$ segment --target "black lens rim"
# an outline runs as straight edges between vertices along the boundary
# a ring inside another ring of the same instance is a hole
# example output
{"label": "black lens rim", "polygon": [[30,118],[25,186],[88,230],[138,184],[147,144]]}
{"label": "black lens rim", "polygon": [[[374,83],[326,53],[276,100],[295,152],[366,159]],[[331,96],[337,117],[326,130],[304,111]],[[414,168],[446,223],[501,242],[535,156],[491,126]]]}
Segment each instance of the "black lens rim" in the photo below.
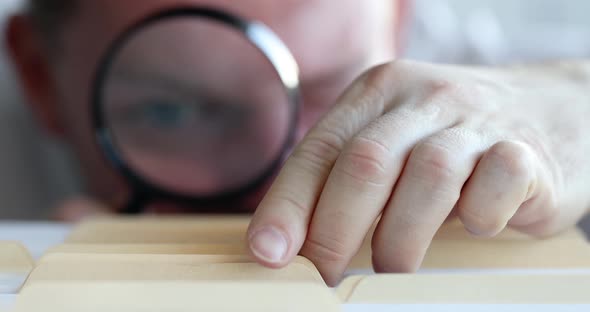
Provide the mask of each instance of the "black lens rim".
{"label": "black lens rim", "polygon": [[[273,176],[282,164],[287,152],[294,143],[297,123],[301,104],[300,99],[299,80],[287,82],[277,66],[268,56],[273,54],[273,45],[251,40],[252,32],[259,30],[261,24],[249,21],[215,8],[198,6],[184,6],[161,10],[142,19],[132,25],[113,41],[99,62],[91,87],[91,117],[94,133],[95,141],[107,162],[125,178],[128,183],[132,193],[126,206],[121,208],[120,213],[136,214],[144,211],[146,204],[152,201],[160,201],[173,202],[185,206],[217,206],[239,202],[244,196],[259,188]],[[144,179],[131,168],[121,156],[121,151],[113,137],[104,117],[103,104],[103,91],[106,79],[117,54],[136,33],[149,26],[167,19],[186,18],[205,18],[228,26],[242,33],[251,44],[261,52],[273,67],[284,87],[292,110],[288,136],[280,154],[262,174],[248,184],[213,195],[199,196],[166,190]],[[257,40],[270,42],[278,37],[264,39],[267,33],[257,33]]]}

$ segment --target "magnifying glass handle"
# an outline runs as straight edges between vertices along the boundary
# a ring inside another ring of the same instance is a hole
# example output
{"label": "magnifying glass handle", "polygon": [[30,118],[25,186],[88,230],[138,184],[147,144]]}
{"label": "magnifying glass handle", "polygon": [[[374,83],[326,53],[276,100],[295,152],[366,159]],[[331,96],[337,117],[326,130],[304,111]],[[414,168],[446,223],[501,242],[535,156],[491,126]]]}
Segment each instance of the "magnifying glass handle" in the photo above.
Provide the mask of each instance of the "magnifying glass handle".
{"label": "magnifying glass handle", "polygon": [[131,198],[121,211],[122,214],[129,215],[137,215],[143,213],[145,209],[148,199],[147,197],[137,192],[133,194]]}

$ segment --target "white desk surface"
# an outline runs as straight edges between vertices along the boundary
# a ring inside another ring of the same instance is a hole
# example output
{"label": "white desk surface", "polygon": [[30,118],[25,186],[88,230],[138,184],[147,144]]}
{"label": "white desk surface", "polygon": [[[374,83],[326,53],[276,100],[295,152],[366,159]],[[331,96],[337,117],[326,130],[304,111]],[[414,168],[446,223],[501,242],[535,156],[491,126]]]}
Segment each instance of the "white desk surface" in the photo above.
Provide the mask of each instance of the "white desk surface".
{"label": "white desk surface", "polygon": [[44,254],[47,249],[63,242],[65,238],[71,230],[71,226],[69,225],[59,223],[39,222],[35,223],[27,222],[0,222],[0,240],[9,241],[19,241],[24,245],[35,259],[37,259]]}

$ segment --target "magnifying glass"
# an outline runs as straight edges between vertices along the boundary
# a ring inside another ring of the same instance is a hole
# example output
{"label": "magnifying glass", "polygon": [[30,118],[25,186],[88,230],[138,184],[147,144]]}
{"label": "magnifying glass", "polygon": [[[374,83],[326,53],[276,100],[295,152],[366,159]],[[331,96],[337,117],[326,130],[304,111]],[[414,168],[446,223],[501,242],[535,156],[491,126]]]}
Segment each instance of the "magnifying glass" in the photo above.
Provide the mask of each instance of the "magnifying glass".
{"label": "magnifying glass", "polygon": [[299,81],[297,64],[285,44],[268,28],[260,23],[246,20],[219,10],[201,7],[182,7],[161,11],[134,24],[115,40],[99,64],[92,91],[92,119],[97,142],[107,159],[126,179],[132,190],[132,196],[122,213],[138,213],[144,210],[146,205],[154,201],[171,201],[186,205],[220,204],[236,200],[265,183],[277,170],[293,142],[298,112]]}

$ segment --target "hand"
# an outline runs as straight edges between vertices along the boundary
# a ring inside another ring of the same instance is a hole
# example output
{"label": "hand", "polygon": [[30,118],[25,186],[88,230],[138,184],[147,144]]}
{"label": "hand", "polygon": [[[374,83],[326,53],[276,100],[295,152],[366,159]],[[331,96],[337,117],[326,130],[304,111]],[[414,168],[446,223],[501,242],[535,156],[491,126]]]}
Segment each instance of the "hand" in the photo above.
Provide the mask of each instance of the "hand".
{"label": "hand", "polygon": [[585,119],[590,112],[590,97],[584,89],[568,85],[573,79],[558,79],[541,70],[465,68],[398,61],[374,68],[361,77],[345,92],[331,112],[313,128],[295,150],[257,210],[248,232],[251,251],[258,261],[270,267],[283,267],[299,253],[313,261],[329,285],[337,283],[374,223],[379,221],[372,240],[373,262],[376,272],[409,272],[417,270],[435,233],[449,215],[456,214],[469,232],[482,237],[494,236],[508,226],[532,235],[547,236],[572,225],[588,210],[587,184],[590,180],[590,170],[584,158],[590,151],[590,142],[583,133],[590,133]]}

